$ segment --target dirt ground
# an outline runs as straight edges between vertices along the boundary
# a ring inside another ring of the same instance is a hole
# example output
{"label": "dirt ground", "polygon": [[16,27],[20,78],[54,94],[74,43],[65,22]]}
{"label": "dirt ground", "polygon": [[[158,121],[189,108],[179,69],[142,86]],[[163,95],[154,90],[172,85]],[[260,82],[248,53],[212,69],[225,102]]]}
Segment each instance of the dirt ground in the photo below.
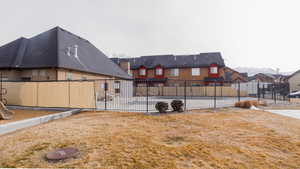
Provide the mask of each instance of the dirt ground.
{"label": "dirt ground", "polygon": [[13,115],[13,119],[9,120],[0,120],[0,125],[3,124],[12,122],[16,121],[23,120],[36,117],[42,116],[50,114],[57,113],[57,112],[41,111],[25,110],[12,110],[15,114]]}
{"label": "dirt ground", "polygon": [[[0,167],[16,167],[51,168],[62,167],[118,169],[162,169],[223,168],[259,168],[263,169],[272,168],[300,168],[300,121],[298,120],[266,112],[237,109],[223,109],[215,113],[208,110],[189,113],[154,116],[134,113],[100,112],[87,112],[10,134],[1,136],[0,153]],[[54,163],[48,162],[44,160],[45,153],[61,147],[76,147],[81,151],[80,155],[76,158]]]}

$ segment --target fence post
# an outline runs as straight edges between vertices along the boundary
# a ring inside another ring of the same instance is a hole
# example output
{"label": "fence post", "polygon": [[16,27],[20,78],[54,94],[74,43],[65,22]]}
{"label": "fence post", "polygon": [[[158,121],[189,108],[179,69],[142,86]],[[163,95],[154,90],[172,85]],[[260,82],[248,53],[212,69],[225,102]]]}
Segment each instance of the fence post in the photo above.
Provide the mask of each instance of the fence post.
{"label": "fence post", "polygon": [[148,114],[149,110],[149,85],[147,80],[146,82],[146,111]]}
{"label": "fence post", "polygon": [[260,85],[258,80],[257,87],[257,96],[259,102],[260,100]]}
{"label": "fence post", "polygon": [[69,108],[71,108],[71,103],[70,105],[71,99],[71,92],[70,85],[70,81],[68,81],[68,97],[69,101],[68,99]]}
{"label": "fence post", "polygon": [[107,82],[105,79],[104,87],[104,91],[105,97],[104,95],[105,99],[104,97],[105,101],[105,110],[107,110],[107,91],[108,87]]}
{"label": "fence post", "polygon": [[186,102],[186,96],[187,94],[186,89],[186,85],[187,85],[185,80],[184,85],[184,106],[185,112],[187,108],[186,105],[187,105]]}
{"label": "fence post", "polygon": [[37,100],[36,98],[36,107],[39,107],[39,86],[40,82],[36,82],[37,85],[36,90],[36,94],[37,92],[36,96]]}
{"label": "fence post", "polygon": [[221,92],[221,97],[223,97],[223,86],[224,85],[220,86]]}
{"label": "fence post", "polygon": [[2,75],[2,70],[1,73],[1,78],[0,76],[1,80],[1,86],[0,87],[1,91],[0,96],[0,101],[3,102],[3,95],[2,97],[3,93],[2,84],[3,81],[2,80],[3,80]]}
{"label": "fence post", "polygon": [[97,94],[96,89],[96,80],[94,80],[93,83],[94,93],[95,107],[95,112],[97,109],[97,96],[96,92]]}
{"label": "fence post", "polygon": [[291,100],[289,96],[290,90],[290,84],[289,83],[285,84],[287,85],[287,91],[288,91],[287,95],[288,93],[287,98],[290,103]]}
{"label": "fence post", "polygon": [[214,83],[214,110],[216,110],[216,86],[217,88],[216,84],[216,80]]}
{"label": "fence post", "polygon": [[240,81],[238,79],[238,102],[240,102]]}
{"label": "fence post", "polygon": [[274,84],[272,84],[272,98],[274,101],[275,103],[274,92]]}
{"label": "fence post", "polygon": [[276,105],[277,99],[276,86],[276,84],[273,84],[274,96],[274,100]]}
{"label": "fence post", "polygon": [[262,90],[263,98],[265,98],[265,84],[263,84],[263,90],[262,88],[263,92]]}

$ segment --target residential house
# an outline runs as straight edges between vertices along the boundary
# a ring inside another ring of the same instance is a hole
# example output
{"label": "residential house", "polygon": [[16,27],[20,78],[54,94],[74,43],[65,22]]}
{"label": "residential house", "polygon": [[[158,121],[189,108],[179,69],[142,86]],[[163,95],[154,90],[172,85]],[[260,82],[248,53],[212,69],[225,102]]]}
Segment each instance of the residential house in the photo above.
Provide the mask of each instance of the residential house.
{"label": "residential house", "polygon": [[56,27],[52,29],[31,38],[20,38],[0,47],[0,71],[2,74],[2,79],[9,80],[34,81],[45,81],[68,80],[108,79],[131,79],[131,77],[107,57],[107,56],[88,41],[63,29],[59,27]]}
{"label": "residential house", "polygon": [[249,81],[253,81],[267,83],[274,83],[275,79],[276,79],[275,76],[274,76],[271,74],[261,73],[259,73],[253,76],[249,77]]}
{"label": "residential house", "polygon": [[225,80],[228,82],[247,82],[248,80],[248,74],[246,73],[241,73],[229,67],[225,67],[224,69],[225,73]]}
{"label": "residential house", "polygon": [[295,92],[300,91],[300,70],[297,71],[291,75],[287,77],[287,80],[289,84],[290,88],[290,92]]}
{"label": "residential house", "polygon": [[279,74],[273,74],[263,73],[259,73],[251,77],[249,77],[249,81],[253,81],[267,83],[286,83],[287,81],[287,76]]}
{"label": "residential house", "polygon": [[145,81],[150,82],[150,86],[180,86],[184,85],[184,81],[188,81],[190,83],[189,85],[197,86],[204,85],[210,85],[216,82],[219,84],[224,84],[225,71],[224,73],[225,64],[223,59],[220,53],[200,53],[202,54],[190,55],[165,55],[143,56],[135,58],[112,58],[113,61],[121,66],[124,70],[128,70],[129,67],[135,81],[137,86],[141,86],[145,85]]}

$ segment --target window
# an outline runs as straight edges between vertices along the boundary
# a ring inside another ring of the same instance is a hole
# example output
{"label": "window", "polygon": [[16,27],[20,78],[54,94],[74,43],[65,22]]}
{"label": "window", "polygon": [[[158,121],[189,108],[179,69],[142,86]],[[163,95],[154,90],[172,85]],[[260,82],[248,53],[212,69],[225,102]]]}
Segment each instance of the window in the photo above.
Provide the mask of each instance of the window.
{"label": "window", "polygon": [[2,77],[2,79],[0,80],[6,81],[10,80],[7,78],[9,77]]}
{"label": "window", "polygon": [[86,77],[82,77],[82,80],[87,80],[87,78]]}
{"label": "window", "polygon": [[46,70],[40,70],[39,75],[42,76],[46,76]]}
{"label": "window", "polygon": [[192,76],[200,76],[200,68],[192,68]]}
{"label": "window", "polygon": [[67,76],[66,79],[68,80],[72,80],[72,73],[68,72],[66,76]]}
{"label": "window", "polygon": [[38,70],[32,70],[32,76],[36,76],[34,77],[38,76]]}
{"label": "window", "polygon": [[156,68],[156,75],[160,75],[159,76],[163,75],[163,69],[161,68]]}
{"label": "window", "polygon": [[31,81],[31,77],[22,77],[21,80],[24,81]]}
{"label": "window", "polygon": [[139,70],[139,75],[142,76],[146,76],[146,69],[142,68]]}
{"label": "window", "polygon": [[210,73],[213,74],[218,74],[218,67],[211,67],[210,69]]}
{"label": "window", "polygon": [[171,76],[179,76],[179,69],[177,68],[173,69],[171,69]]}
{"label": "window", "polygon": [[115,93],[120,93],[120,81],[115,81],[114,83]]}
{"label": "window", "polygon": [[202,86],[200,84],[196,83],[192,83],[192,85],[190,86],[197,87]]}

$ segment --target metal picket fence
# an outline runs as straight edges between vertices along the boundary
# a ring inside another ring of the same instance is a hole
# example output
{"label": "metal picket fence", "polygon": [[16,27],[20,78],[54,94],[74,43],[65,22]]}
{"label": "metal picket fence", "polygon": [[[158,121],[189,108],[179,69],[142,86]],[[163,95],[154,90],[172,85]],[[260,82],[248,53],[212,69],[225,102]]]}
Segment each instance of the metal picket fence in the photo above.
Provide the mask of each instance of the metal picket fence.
{"label": "metal picket fence", "polygon": [[[232,107],[236,102],[244,100],[266,100],[273,103],[289,101],[288,95],[289,93],[289,85],[285,83],[267,83],[249,82],[245,83],[237,82],[220,82],[216,81],[210,82],[195,80],[186,81],[184,80],[167,80],[161,79],[160,81],[154,80],[129,80],[107,79],[97,79],[95,80],[58,81],[45,81],[41,83],[48,83],[52,86],[57,83],[66,83],[65,88],[62,84],[60,87],[61,92],[49,92],[47,98],[47,105],[56,106],[51,100],[61,103],[63,102],[70,103],[64,105],[69,105],[82,106],[86,108],[93,108],[99,110],[122,111],[147,112],[152,112],[156,111],[155,105],[159,102],[165,102],[169,104],[174,100],[181,100],[184,104],[184,110],[203,109],[213,109],[227,107]],[[40,87],[35,90],[26,83],[35,83],[33,82],[9,81],[1,82],[0,87],[4,92],[0,92],[0,100],[11,103],[15,96],[22,95],[22,98],[33,98],[31,92],[24,92],[25,87],[22,87],[23,93],[17,93],[11,85],[19,88],[23,85],[27,84],[27,90],[39,91],[39,93],[46,93]],[[25,99],[22,103],[32,100],[31,106],[36,104],[33,99]],[[38,96],[37,101],[39,106],[43,102],[42,98]],[[85,102],[89,102],[91,99],[93,103],[82,103],[82,99]],[[68,97],[62,96],[63,93],[68,93]],[[16,105],[20,99],[13,101]],[[48,85],[40,84],[36,86],[46,86]],[[64,89],[69,91],[63,92]],[[70,100],[63,100],[65,98]]]}

